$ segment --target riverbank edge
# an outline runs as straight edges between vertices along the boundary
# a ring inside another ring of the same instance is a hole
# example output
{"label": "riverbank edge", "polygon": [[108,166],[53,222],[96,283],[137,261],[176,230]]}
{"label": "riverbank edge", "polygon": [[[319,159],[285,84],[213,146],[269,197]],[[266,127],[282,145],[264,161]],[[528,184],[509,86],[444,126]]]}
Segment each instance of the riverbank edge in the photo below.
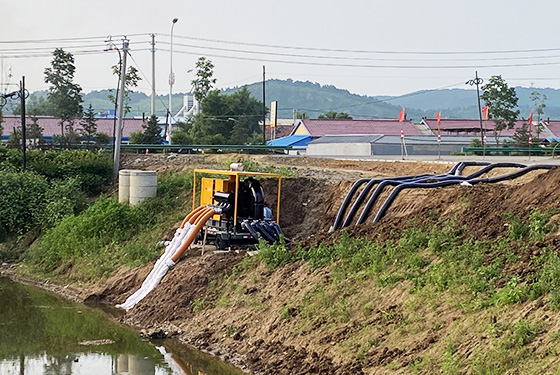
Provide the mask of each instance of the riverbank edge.
{"label": "riverbank edge", "polygon": [[[143,331],[146,332],[145,336],[149,337],[151,332],[155,332],[162,331],[167,334],[165,338],[173,338],[178,340],[184,345],[201,352],[212,356],[242,371],[247,374],[253,374],[249,369],[243,357],[238,354],[224,352],[224,349],[220,347],[207,347],[206,349],[198,347],[182,333],[180,329],[174,325],[161,323],[161,322],[147,332],[145,327],[124,322],[117,317],[107,313],[108,318],[112,321],[130,328],[137,332],[143,338]],[[77,288],[69,284],[64,285],[55,279],[40,280],[31,274],[23,276],[17,272],[18,264],[5,264],[0,264],[0,277],[6,277],[17,283],[34,287],[44,290],[76,303],[85,304],[85,301],[92,293],[85,291],[89,288]]]}

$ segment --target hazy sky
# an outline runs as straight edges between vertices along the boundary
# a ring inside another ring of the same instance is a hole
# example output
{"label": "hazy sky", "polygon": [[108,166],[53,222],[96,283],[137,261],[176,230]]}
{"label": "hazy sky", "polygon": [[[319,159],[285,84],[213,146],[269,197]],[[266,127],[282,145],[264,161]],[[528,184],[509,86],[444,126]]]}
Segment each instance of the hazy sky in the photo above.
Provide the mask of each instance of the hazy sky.
{"label": "hazy sky", "polygon": [[[132,59],[128,62],[139,68],[143,76],[139,89],[149,93],[151,81],[150,33],[156,33],[156,86],[158,95],[169,93],[168,77],[170,69],[170,32],[173,17],[179,19],[174,28],[173,51],[173,69],[177,78],[172,92],[185,92],[191,90],[192,70],[199,55],[213,60],[218,87],[223,88],[251,83],[262,80],[262,66],[266,65],[267,79],[290,79],[328,84],[362,95],[397,95],[419,90],[449,87],[466,88],[465,82],[477,71],[482,78],[501,73],[510,85],[560,88],[560,42],[558,38],[559,3],[555,1],[487,0],[384,0],[311,1],[213,0],[194,1],[178,0],[170,1],[1,0],[0,51],[4,77],[10,69],[16,84],[24,74],[29,91],[46,89],[43,72],[50,62],[52,49],[61,47],[75,54],[76,70],[75,80],[86,92],[114,87],[117,81],[109,68],[118,61],[117,51],[103,52],[106,37],[111,35],[120,47],[123,34],[129,36]],[[45,39],[60,39],[51,44]]]}

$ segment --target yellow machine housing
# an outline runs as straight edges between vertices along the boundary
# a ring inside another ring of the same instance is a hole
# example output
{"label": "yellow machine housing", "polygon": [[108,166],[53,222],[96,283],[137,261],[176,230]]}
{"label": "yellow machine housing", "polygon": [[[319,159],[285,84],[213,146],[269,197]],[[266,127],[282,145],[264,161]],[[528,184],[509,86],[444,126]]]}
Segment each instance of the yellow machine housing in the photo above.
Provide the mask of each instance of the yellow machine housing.
{"label": "yellow machine housing", "polygon": [[[216,192],[229,193],[234,193],[236,185],[235,176],[230,176],[228,180],[212,178],[203,177],[201,180],[201,186],[200,205],[202,206],[210,204],[217,204],[213,198]],[[217,214],[213,216],[213,220],[221,220],[221,215]]]}
{"label": "yellow machine housing", "polygon": [[[237,225],[237,189],[242,177],[254,177],[273,178],[277,180],[277,195],[276,222],[279,223],[281,187],[281,182],[282,176],[278,174],[256,172],[234,171],[213,170],[205,169],[194,169],[193,178],[193,198],[192,209],[204,205],[215,203],[213,197],[216,192],[235,193],[236,197],[234,207],[234,225]],[[197,174],[207,174],[228,176],[228,179],[204,177],[201,179],[200,200],[198,206],[196,203],[197,182]],[[221,215],[215,215],[213,220],[220,220]]]}

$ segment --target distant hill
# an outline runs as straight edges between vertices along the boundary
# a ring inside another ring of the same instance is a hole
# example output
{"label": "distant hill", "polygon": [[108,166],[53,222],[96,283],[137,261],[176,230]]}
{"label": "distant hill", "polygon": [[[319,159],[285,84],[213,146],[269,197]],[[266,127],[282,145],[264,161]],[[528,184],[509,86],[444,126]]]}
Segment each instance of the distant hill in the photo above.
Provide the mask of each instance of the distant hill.
{"label": "distant hill", "polygon": [[[455,118],[466,118],[476,117],[478,113],[476,99],[476,91],[464,89],[446,89],[444,90],[428,90],[415,92],[399,97],[388,97],[390,96],[378,97],[385,99],[391,99],[391,102],[407,108],[414,108],[428,112],[428,117],[433,117],[436,112],[442,111],[442,117]],[[528,117],[532,104],[530,97],[531,92],[536,91],[547,96],[545,112],[545,116],[556,119],[560,118],[560,90],[548,88],[537,88],[515,87],[516,93],[519,99],[518,106],[521,112],[521,116]]]}
{"label": "distant hill", "polygon": [[[266,97],[267,105],[274,100],[278,100],[278,117],[283,118],[292,118],[294,109],[304,112],[311,118],[315,118],[320,114],[330,111],[347,112],[354,118],[397,118],[402,107],[390,100],[373,97],[357,95],[330,85],[321,85],[317,83],[295,81],[289,80],[270,80],[266,82]],[[247,86],[253,96],[262,101],[262,83],[255,83]],[[427,115],[425,111],[412,108],[406,108],[408,118],[412,118],[418,120],[423,116]],[[225,89],[225,93],[232,92],[240,88]]]}
{"label": "distant hill", "polygon": [[[436,112],[442,111],[442,118],[477,118],[478,114],[475,89],[463,89],[425,90],[399,96],[366,96],[353,94],[346,90],[337,88],[331,85],[321,85],[316,83],[289,80],[267,80],[266,85],[266,97],[267,107],[273,99],[278,101],[279,118],[292,118],[294,109],[305,113],[312,118],[329,111],[347,112],[354,118],[396,118],[402,107],[406,108],[407,117],[417,122],[424,116],[433,118]],[[547,96],[545,116],[554,119],[560,119],[560,90],[547,88],[539,89],[516,87],[521,115],[527,117],[531,108],[530,93],[535,90]],[[107,112],[115,108],[108,98],[109,90],[101,90],[84,94],[84,109],[91,103],[96,112]],[[150,96],[140,92],[131,92],[130,99],[131,112],[128,117],[149,115],[151,106]],[[156,115],[161,118],[165,118],[168,95],[159,95],[156,100]],[[258,82],[247,86],[255,98],[262,100],[262,83]],[[175,93],[173,97],[173,112],[177,111],[182,107],[184,93]],[[4,108],[4,113],[11,113],[15,101],[8,101],[9,105]],[[235,87],[223,91],[229,94],[240,89],[240,87]],[[31,95],[46,96],[46,90]]]}

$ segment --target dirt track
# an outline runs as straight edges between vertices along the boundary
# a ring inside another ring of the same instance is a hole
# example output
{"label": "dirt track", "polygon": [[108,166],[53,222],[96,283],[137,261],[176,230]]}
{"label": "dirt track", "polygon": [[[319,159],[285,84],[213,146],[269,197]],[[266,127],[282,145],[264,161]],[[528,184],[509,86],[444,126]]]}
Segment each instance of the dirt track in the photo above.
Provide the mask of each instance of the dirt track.
{"label": "dirt track", "polygon": [[[254,298],[256,304],[266,304],[264,311],[247,306],[233,309],[217,308],[197,313],[192,309],[195,301],[203,299],[211,290],[212,281],[230,272],[243,256],[237,253],[200,255],[193,251],[188,258],[184,258],[163,280],[161,285],[122,318],[124,322],[151,329],[162,328],[171,332],[180,332],[181,338],[199,348],[212,352],[241,367],[257,373],[322,373],[357,374],[363,372],[359,364],[346,362],[332,349],[336,342],[336,338],[325,339],[319,327],[300,338],[287,336],[278,312],[286,302],[298,295],[303,295],[315,281],[329,276],[321,271],[314,271],[300,264],[293,264],[273,272],[261,267],[253,280],[245,280],[240,294]],[[375,238],[399,230],[406,220],[433,217],[444,220],[453,218],[478,238],[495,237],[508,229],[504,226],[503,212],[514,214],[527,213],[534,207],[560,207],[560,198],[555,192],[560,182],[560,169],[549,172],[533,172],[513,182],[469,187],[460,186],[410,191],[398,197],[383,221],[349,228],[350,235]],[[283,181],[281,223],[286,235],[304,246],[333,241],[328,231],[343,199],[352,183],[359,177],[392,176],[425,173],[444,173],[451,168],[451,164],[412,162],[345,161],[326,159],[256,157],[263,164],[285,165],[295,170],[300,177]],[[125,160],[125,167],[152,169],[169,172],[197,167],[223,167],[223,157],[176,156],[170,159],[165,156],[141,156],[146,160]],[[137,270],[123,271],[115,276],[107,288],[92,295],[91,299],[113,304],[121,302],[139,286],[150,270],[152,264]],[[387,357],[408,355],[404,353],[373,353],[371,359],[383,368]],[[235,335],[228,335],[230,327],[235,327]],[[274,198],[266,198],[273,207]]]}

